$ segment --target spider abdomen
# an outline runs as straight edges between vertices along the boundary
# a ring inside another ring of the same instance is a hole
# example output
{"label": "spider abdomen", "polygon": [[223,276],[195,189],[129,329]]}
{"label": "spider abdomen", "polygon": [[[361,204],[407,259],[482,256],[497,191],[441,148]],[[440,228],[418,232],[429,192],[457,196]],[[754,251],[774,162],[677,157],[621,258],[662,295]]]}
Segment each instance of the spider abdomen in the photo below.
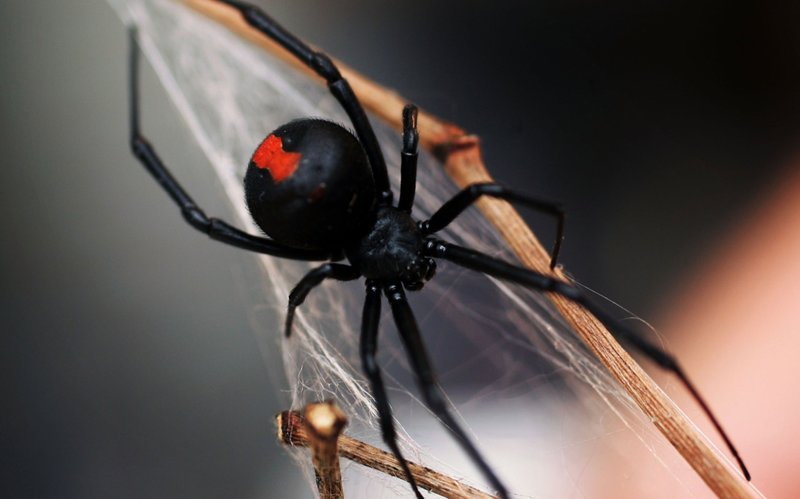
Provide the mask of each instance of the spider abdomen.
{"label": "spider abdomen", "polygon": [[276,241],[298,248],[332,250],[340,250],[347,240],[356,237],[367,228],[372,217],[376,198],[374,181],[367,158],[360,144],[352,134],[335,123],[314,119],[303,119],[291,122],[276,129],[261,143],[252,156],[244,181],[247,205],[254,220],[264,232]]}

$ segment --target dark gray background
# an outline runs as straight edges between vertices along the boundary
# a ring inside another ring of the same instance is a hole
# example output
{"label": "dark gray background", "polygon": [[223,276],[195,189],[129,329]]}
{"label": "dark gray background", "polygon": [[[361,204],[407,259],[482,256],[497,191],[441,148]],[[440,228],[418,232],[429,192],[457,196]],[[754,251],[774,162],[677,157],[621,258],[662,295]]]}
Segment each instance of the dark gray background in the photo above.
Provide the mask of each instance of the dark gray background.
{"label": "dark gray background", "polygon": [[[68,2],[3,2],[0,8],[0,84],[2,172],[0,182],[2,225],[0,304],[4,390],[2,488],[6,497],[290,497],[299,480],[272,441],[271,417],[284,404],[275,395],[284,383],[264,363],[256,347],[252,309],[259,299],[250,295],[246,275],[256,267],[249,255],[204,240],[185,226],[173,206],[129,156],[126,141],[124,28],[104,1],[75,0]],[[779,173],[780,162],[795,144],[800,121],[798,8],[787,3],[667,2],[644,6],[636,2],[430,2],[303,1],[269,8],[288,27],[422,106],[483,136],[486,160],[498,180],[535,194],[564,202],[570,213],[563,262],[581,281],[646,316],[657,311],[660,302],[705,256],[719,236],[745,214]],[[164,157],[189,162],[204,161],[152,75],[145,71],[147,130]],[[227,210],[211,173],[181,180],[210,213],[224,214]]]}

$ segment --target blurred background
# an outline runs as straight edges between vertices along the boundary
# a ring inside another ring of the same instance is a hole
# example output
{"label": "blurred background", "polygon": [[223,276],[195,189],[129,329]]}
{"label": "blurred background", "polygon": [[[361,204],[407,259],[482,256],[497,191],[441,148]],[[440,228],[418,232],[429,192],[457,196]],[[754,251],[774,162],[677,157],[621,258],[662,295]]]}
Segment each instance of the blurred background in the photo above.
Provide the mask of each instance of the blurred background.
{"label": "blurred background", "polygon": [[[756,484],[770,497],[791,497],[800,491],[800,483],[788,466],[798,462],[800,408],[790,389],[798,347],[798,243],[794,228],[800,215],[797,149],[800,127],[800,7],[791,3],[661,2],[657,4],[575,2],[378,2],[300,0],[290,3],[259,2],[289,29],[430,111],[482,136],[486,162],[498,181],[566,205],[569,224],[561,262],[578,280],[655,323],[706,393],[751,466]],[[127,151],[126,38],[121,22],[103,1],[11,2],[0,5],[0,65],[3,167],[0,188],[4,233],[0,259],[0,320],[5,391],[3,417],[3,488],[9,497],[256,497],[268,490],[276,497],[294,497],[303,480],[272,441],[271,415],[282,409],[280,366],[263,364],[253,330],[267,325],[255,313],[242,278],[257,267],[249,255],[204,240],[186,226],[174,208]],[[145,70],[146,131],[164,157],[206,162],[153,76]],[[209,213],[226,214],[228,209],[211,171],[181,180]],[[544,241],[554,232],[547,220],[530,219]]]}

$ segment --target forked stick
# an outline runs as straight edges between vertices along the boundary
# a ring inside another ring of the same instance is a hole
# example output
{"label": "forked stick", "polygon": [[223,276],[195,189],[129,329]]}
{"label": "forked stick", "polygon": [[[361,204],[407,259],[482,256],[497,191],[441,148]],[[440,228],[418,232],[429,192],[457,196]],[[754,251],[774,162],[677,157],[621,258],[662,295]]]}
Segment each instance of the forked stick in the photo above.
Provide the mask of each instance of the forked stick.
{"label": "forked stick", "polygon": [[[320,404],[309,404],[302,413],[287,410],[276,416],[279,440],[285,444],[300,447],[311,447],[320,495],[324,499],[338,499],[343,496],[331,495],[332,488],[327,484],[324,489],[320,483],[324,481],[328,484],[338,480],[338,491],[341,495],[341,476],[339,470],[338,457],[342,457],[391,476],[404,480],[405,476],[402,466],[392,454],[350,437],[338,434],[338,442],[331,442],[330,436],[320,438],[320,428],[326,436],[332,434],[324,429],[332,426],[343,427],[333,421],[345,421],[343,413],[333,404],[329,402]],[[419,487],[448,498],[480,499],[497,499],[494,496],[459,482],[448,476],[416,463],[409,461],[407,463]],[[338,449],[338,456],[329,454],[331,448]],[[324,448],[321,463],[318,454],[320,447]],[[332,467],[335,459],[335,472],[331,473]]]}
{"label": "forked stick", "polygon": [[[755,497],[760,494],[713,449],[697,429],[618,343],[598,320],[578,305],[560,296],[551,294],[550,298],[560,312],[579,334],[617,381],[674,447],[718,496],[740,498]],[[420,110],[418,124],[422,146],[444,158],[444,168],[459,187],[492,180],[482,161],[478,139],[453,125]],[[560,269],[550,270],[547,252],[513,207],[506,202],[488,198],[478,200],[478,207],[503,237],[523,265],[542,274],[552,274],[568,282],[568,279]],[[349,82],[364,107],[397,129],[402,130],[402,109],[408,103],[405,99],[369,80],[340,62],[335,61],[343,75]],[[183,0],[186,4],[229,28],[240,36],[262,47],[312,78],[317,77],[276,44],[247,25],[236,11],[212,0]]]}

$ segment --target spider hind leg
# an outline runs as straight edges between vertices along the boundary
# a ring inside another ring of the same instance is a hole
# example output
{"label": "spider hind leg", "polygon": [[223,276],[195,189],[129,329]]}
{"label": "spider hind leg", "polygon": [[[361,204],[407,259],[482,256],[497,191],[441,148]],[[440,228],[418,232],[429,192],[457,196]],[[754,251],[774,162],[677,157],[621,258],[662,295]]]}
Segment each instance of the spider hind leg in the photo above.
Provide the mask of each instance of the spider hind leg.
{"label": "spider hind leg", "polygon": [[360,102],[347,81],[341,74],[334,62],[325,54],[314,50],[284,28],[260,9],[248,3],[234,0],[217,0],[239,11],[245,22],[287,50],[303,64],[325,80],[331,93],[337,100],[345,111],[353,124],[357,135],[368,157],[382,204],[389,204],[392,197],[387,168],[376,135]]}

